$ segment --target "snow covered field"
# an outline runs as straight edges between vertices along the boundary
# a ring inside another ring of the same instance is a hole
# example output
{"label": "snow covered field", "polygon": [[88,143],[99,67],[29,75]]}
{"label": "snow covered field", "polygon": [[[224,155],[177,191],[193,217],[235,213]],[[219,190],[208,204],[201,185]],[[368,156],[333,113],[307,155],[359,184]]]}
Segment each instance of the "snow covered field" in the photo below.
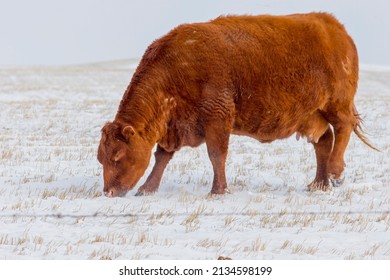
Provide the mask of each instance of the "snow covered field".
{"label": "snow covered field", "polygon": [[371,140],[382,152],[378,153],[365,146],[356,136],[352,137],[346,155],[346,182],[343,187],[324,192],[307,193],[305,187],[315,176],[315,157],[312,145],[294,138],[263,144],[249,138],[232,136],[227,164],[228,184],[233,194],[211,198],[207,195],[211,188],[212,170],[204,145],[197,149],[186,148],[177,153],[165,172],[159,192],[152,196],[135,197],[136,188],[124,198],[110,199],[102,196],[102,168],[95,158],[102,125],[114,118],[117,108],[137,62],[135,60],[76,66],[52,67],[0,67],[0,259],[214,259],[223,256],[235,259],[390,259],[390,70],[373,67],[362,67],[356,105],[365,120],[365,128]]}

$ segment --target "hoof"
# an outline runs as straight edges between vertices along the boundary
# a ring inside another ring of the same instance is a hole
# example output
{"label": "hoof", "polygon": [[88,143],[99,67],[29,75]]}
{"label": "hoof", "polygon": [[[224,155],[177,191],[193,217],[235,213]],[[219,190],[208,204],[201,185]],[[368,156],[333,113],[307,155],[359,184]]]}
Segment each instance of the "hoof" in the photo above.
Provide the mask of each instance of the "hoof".
{"label": "hoof", "polygon": [[134,195],[137,196],[148,196],[152,195],[157,191],[146,191],[138,190],[136,194]]}
{"label": "hoof", "polygon": [[211,193],[210,191],[209,196],[215,196],[227,194],[231,194],[231,192],[228,188],[224,188],[226,189],[215,191],[211,190]]}
{"label": "hoof", "polygon": [[339,178],[335,178],[335,175],[330,175],[330,180],[334,188],[335,187],[340,187],[344,184],[345,180],[345,178],[344,173],[342,173]]}
{"label": "hoof", "polygon": [[328,190],[329,186],[329,184],[314,182],[310,183],[307,187],[308,191],[310,192],[314,192],[320,190],[326,192]]}
{"label": "hoof", "polygon": [[138,192],[134,195],[136,196],[140,197],[138,196],[143,196],[146,194],[144,192],[136,191]]}

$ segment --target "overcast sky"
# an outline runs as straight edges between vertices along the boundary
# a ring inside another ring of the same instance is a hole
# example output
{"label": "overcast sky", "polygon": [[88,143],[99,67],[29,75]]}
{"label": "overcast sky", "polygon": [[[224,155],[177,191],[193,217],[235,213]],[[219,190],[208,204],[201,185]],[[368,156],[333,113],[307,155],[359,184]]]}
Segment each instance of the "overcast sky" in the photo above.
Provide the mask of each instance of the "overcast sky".
{"label": "overcast sky", "polygon": [[261,0],[195,0],[191,1],[179,0],[0,0],[0,65],[44,65],[77,64],[109,60],[140,57],[148,45],[155,39],[163,35],[180,23],[206,21],[223,14],[283,14],[316,11],[325,11],[333,13],[345,26],[355,41],[360,55],[360,63],[390,66],[390,0],[384,0]]}

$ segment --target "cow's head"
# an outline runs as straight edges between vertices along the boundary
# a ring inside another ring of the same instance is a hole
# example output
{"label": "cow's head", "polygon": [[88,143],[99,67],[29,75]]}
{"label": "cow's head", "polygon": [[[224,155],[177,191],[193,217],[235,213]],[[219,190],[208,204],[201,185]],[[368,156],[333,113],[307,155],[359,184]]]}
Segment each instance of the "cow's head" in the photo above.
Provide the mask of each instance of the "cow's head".
{"label": "cow's head", "polygon": [[102,129],[102,135],[98,150],[98,160],[103,166],[104,188],[104,194],[108,197],[124,196],[129,190],[133,189],[137,182],[143,175],[149,163],[152,148],[149,143],[142,138],[132,126],[127,126],[123,127],[116,123],[107,123]]}

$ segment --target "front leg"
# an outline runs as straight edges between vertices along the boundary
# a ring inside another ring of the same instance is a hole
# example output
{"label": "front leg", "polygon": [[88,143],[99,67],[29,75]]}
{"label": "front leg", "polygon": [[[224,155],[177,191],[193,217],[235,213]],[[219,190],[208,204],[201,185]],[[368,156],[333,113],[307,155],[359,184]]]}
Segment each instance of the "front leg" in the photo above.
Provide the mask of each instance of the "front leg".
{"label": "front leg", "polygon": [[160,145],[158,145],[155,154],[154,152],[155,160],[155,164],[152,170],[145,183],[139,188],[137,194],[136,192],[136,196],[141,196],[145,194],[149,194],[153,193],[157,191],[160,184],[163,173],[167,165],[172,158],[174,153],[175,152],[168,152],[163,149]]}
{"label": "front leg", "polygon": [[222,128],[208,129],[208,133],[206,133],[206,142],[208,154],[213,167],[214,175],[213,183],[212,185],[211,194],[224,194],[228,192],[226,180],[225,169],[225,164],[227,155],[229,138],[229,133],[218,131]]}

